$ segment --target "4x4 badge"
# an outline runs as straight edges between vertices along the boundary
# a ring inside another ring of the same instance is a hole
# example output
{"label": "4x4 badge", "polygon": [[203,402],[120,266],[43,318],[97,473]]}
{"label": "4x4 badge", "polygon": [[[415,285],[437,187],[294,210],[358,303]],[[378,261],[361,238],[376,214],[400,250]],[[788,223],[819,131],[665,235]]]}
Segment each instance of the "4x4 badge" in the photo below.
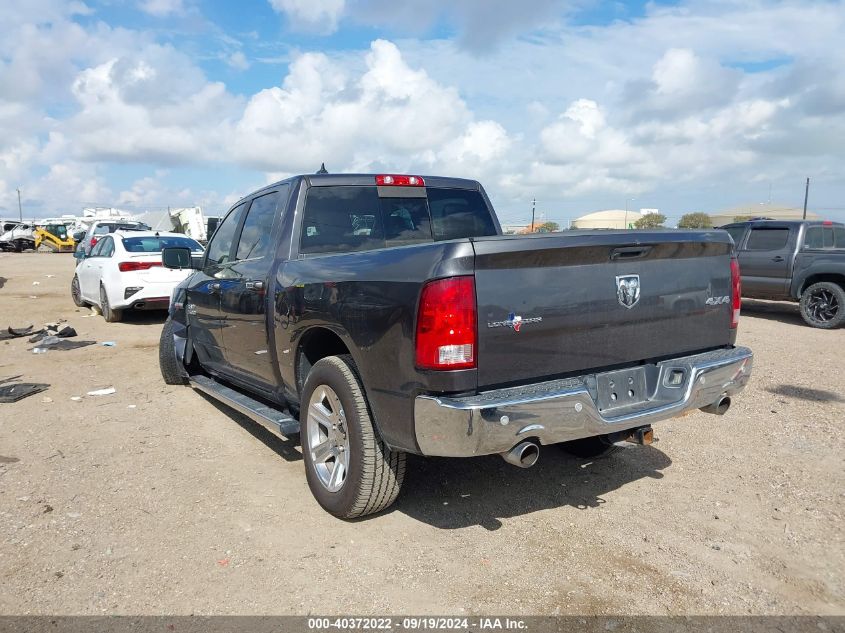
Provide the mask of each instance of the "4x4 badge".
{"label": "4x4 badge", "polygon": [[626,308],[629,309],[638,303],[640,296],[640,279],[638,274],[616,276],[617,296],[619,303]]}
{"label": "4x4 badge", "polygon": [[542,317],[531,317],[525,318],[521,316],[517,315],[513,312],[508,315],[508,319],[504,321],[490,322],[487,323],[488,328],[507,327],[512,328],[515,332],[519,332],[523,324],[537,323],[542,322]]}

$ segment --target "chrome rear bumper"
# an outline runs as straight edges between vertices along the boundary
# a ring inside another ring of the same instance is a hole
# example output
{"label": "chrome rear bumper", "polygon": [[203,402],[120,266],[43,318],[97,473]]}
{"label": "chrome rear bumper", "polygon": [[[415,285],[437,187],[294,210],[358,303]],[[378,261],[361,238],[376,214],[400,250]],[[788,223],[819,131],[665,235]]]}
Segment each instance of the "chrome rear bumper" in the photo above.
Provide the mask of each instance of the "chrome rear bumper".
{"label": "chrome rear bumper", "polygon": [[[597,405],[597,380],[594,374],[481,393],[475,396],[455,397],[420,395],[415,400],[415,434],[422,454],[434,456],[473,456],[505,452],[524,439],[533,438],[541,444],[550,444],[621,431],[646,425],[704,407],[741,391],[750,379],[754,356],[749,348],[737,347],[664,361],[647,367],[649,398],[640,404],[600,411]],[[670,375],[684,372],[681,384],[670,385]]]}

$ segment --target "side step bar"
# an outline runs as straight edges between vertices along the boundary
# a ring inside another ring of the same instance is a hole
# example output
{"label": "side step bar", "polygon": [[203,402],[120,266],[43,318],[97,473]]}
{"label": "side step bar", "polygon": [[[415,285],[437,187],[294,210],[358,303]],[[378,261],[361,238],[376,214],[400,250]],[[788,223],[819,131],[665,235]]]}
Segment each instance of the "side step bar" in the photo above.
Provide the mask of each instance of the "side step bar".
{"label": "side step bar", "polygon": [[262,403],[211,378],[199,375],[189,377],[191,386],[252,419],[278,435],[287,438],[300,432],[300,422],[289,415]]}

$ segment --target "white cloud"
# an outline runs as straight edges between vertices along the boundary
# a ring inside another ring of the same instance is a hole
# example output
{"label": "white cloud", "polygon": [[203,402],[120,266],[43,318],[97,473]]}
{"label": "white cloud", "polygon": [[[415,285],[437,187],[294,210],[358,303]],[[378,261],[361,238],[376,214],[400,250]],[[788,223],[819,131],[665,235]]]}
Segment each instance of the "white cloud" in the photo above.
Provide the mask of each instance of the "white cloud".
{"label": "white cloud", "polygon": [[167,17],[173,15],[181,15],[186,11],[182,0],[142,0],[138,6],[144,12],[156,17]]}
{"label": "white cloud", "polygon": [[231,67],[237,70],[246,70],[251,66],[245,55],[242,51],[236,51],[228,56],[225,61]]}
{"label": "white cloud", "polygon": [[530,31],[538,28],[547,31],[559,26],[559,18],[578,3],[572,0],[533,0],[528,4],[509,0],[413,0],[350,0],[348,13],[349,19],[369,26],[390,27],[402,33],[422,36],[433,27],[445,23],[456,30],[459,45],[475,54],[488,52],[494,49],[503,41],[523,31]]}
{"label": "white cloud", "polygon": [[[196,43],[156,32],[111,27],[101,19],[76,20],[92,10],[81,3],[35,0],[10,4],[0,25],[0,210],[11,207],[17,185],[31,201],[65,200],[158,202],[217,195],[181,182],[179,166],[198,165],[225,171],[244,171],[242,187],[227,181],[225,196],[235,197],[264,182],[265,176],[246,172],[257,169],[276,176],[315,171],[324,160],[330,171],[389,169],[468,176],[483,181],[503,215],[522,213],[533,195],[560,208],[590,209],[632,195],[655,195],[678,205],[710,186],[709,199],[694,199],[698,208],[738,203],[761,181],[789,184],[811,174],[817,192],[827,185],[831,202],[845,196],[845,49],[839,44],[845,28],[845,7],[840,3],[731,3],[691,0],[678,6],[648,5],[645,16],[598,26],[570,26],[563,21],[569,3],[543,0],[528,11],[520,4],[490,5],[480,0],[389,3],[385,0],[272,0],[272,6],[297,28],[329,33],[350,18],[363,25],[420,34],[433,25],[455,28],[455,39],[374,41],[366,50],[339,50],[334,39],[324,52],[284,52],[285,61],[294,57],[279,85],[255,90],[241,99],[201,70],[214,63],[242,70],[268,50],[231,32],[198,53]],[[149,0],[144,6],[163,15],[192,12],[193,3]],[[114,162],[135,164],[127,180],[117,184],[103,176]]]}
{"label": "white cloud", "polygon": [[270,4],[276,12],[286,15],[294,26],[325,34],[333,33],[337,29],[338,23],[345,7],[345,0],[270,0]]}
{"label": "white cloud", "polygon": [[227,118],[238,113],[239,101],[227,92],[222,82],[208,82],[199,70],[182,54],[169,47],[150,46],[133,55],[114,59],[81,72],[74,81],[72,90],[81,110],[68,120],[67,126],[77,139],[72,149],[74,154],[88,160],[114,160],[126,162],[160,162],[164,164],[200,162],[218,157],[227,136]]}
{"label": "white cloud", "polygon": [[282,86],[261,91],[251,99],[237,125],[238,142],[232,150],[240,161],[268,171],[315,170],[324,160],[333,170],[351,164],[361,167],[393,164],[410,165],[431,151],[436,151],[464,133],[472,118],[469,109],[454,89],[434,82],[425,72],[409,67],[394,44],[378,39],[364,57],[365,71],[359,75],[336,64],[323,54],[311,53],[301,56],[291,66]]}

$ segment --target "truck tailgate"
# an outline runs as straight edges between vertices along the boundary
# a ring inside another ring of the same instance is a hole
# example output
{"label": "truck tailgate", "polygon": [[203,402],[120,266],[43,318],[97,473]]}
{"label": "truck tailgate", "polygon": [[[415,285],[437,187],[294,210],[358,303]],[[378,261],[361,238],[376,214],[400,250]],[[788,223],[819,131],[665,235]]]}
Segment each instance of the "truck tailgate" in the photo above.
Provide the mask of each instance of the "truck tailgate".
{"label": "truck tailgate", "polygon": [[724,231],[602,231],[585,233],[483,238],[474,241],[476,294],[478,306],[478,388],[520,383],[559,375],[634,364],[642,361],[730,345],[734,330],[730,330],[731,306],[731,241]]}

